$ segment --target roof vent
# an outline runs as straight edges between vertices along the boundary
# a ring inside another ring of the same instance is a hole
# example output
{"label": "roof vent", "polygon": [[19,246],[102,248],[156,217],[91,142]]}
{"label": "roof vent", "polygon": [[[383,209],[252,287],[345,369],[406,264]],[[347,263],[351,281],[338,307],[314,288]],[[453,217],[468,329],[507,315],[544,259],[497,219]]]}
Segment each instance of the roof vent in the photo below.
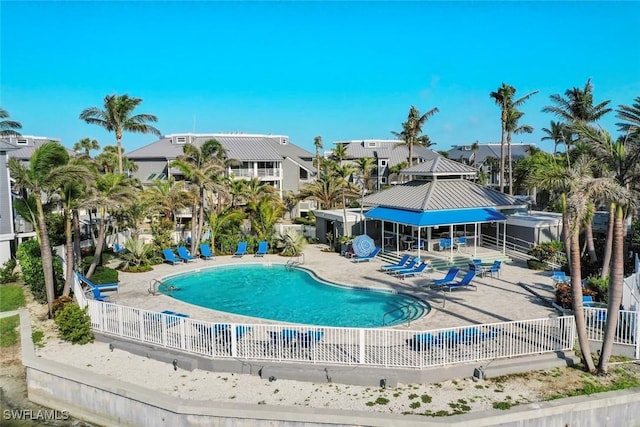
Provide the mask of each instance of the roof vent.
{"label": "roof vent", "polygon": [[366,141],[365,144],[366,147],[369,148],[373,148],[377,147],[377,141]]}
{"label": "roof vent", "polygon": [[187,142],[187,137],[185,136],[178,136],[174,137],[174,143],[177,144],[186,144]]}
{"label": "roof vent", "polygon": [[283,144],[284,145],[288,143],[288,138],[286,137],[280,137],[279,140],[280,144]]}

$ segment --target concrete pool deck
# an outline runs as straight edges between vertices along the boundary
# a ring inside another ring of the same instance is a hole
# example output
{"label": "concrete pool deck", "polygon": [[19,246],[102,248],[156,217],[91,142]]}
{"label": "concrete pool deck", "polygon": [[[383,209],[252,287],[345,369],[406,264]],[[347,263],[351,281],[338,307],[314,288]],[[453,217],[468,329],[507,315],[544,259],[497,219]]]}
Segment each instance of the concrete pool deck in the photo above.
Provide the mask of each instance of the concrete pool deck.
{"label": "concrete pool deck", "polygon": [[[523,261],[509,261],[503,263],[499,278],[477,277],[473,280],[478,288],[457,289],[447,294],[446,304],[443,308],[443,292],[428,288],[429,280],[444,277],[445,271],[428,272],[422,275],[401,280],[379,271],[380,266],[387,262],[377,259],[367,262],[356,263],[336,253],[323,251],[322,245],[308,245],[304,252],[304,267],[314,271],[321,278],[342,284],[373,288],[389,289],[415,296],[428,302],[432,309],[428,315],[407,325],[397,325],[394,329],[425,330],[485,323],[544,318],[558,313],[547,303],[554,300],[554,290],[549,272],[529,270]],[[208,321],[248,323],[283,323],[223,313],[182,302],[161,294],[151,295],[148,290],[152,281],[172,274],[227,264],[266,263],[286,263],[290,258],[273,255],[258,257],[249,254],[242,257],[219,256],[211,260],[198,260],[185,264],[170,265],[166,264],[154,266],[154,270],[143,273],[120,273],[120,290],[118,294],[112,293],[111,301],[123,305],[158,311],[171,310],[188,314],[191,318]],[[536,296],[520,284],[535,290]]]}

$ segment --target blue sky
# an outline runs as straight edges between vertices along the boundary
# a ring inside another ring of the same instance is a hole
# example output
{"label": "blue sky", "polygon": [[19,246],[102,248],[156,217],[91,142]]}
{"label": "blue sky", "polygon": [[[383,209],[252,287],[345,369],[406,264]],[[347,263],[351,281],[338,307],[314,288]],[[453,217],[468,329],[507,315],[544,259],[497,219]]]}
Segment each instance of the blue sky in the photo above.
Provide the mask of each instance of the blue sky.
{"label": "blue sky", "polygon": [[[637,28],[640,2],[359,2],[212,2],[124,1],[42,2],[4,0],[0,5],[0,105],[23,125],[22,134],[60,138],[69,147],[83,137],[95,138],[103,145],[114,144],[114,136],[77,118],[85,107],[101,106],[105,94],[126,94],[144,99],[136,112],[155,114],[162,134],[186,132],[238,132],[287,134],[294,143],[313,152],[313,137],[321,134],[326,150],[337,140],[392,138],[391,130],[400,130],[411,104],[423,112],[436,107],[440,110],[423,127],[439,151],[457,145],[500,141],[499,109],[488,95],[504,82],[517,87],[517,96],[540,90],[521,109],[526,113],[521,122],[536,128],[532,135],[516,136],[514,142],[532,142],[551,152],[552,144],[539,141],[553,116],[540,111],[550,103],[549,96],[583,85],[592,78],[596,103],[610,98],[612,107],[631,105],[640,92],[640,32]],[[127,152],[156,140],[153,135],[124,134],[123,144]],[[616,120],[612,113],[599,124],[616,136]]]}

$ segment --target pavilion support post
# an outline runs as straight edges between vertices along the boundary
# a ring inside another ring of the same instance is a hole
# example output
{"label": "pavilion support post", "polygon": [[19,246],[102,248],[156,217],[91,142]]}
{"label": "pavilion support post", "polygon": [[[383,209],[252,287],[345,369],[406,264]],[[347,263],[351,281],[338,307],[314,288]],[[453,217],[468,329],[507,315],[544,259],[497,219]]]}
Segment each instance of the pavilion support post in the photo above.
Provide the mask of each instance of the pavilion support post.
{"label": "pavilion support post", "polygon": [[454,228],[452,223],[450,226],[450,231],[449,235],[450,241],[450,249],[449,247],[450,253],[450,262],[453,262],[453,243],[454,239],[453,234],[453,230]]}
{"label": "pavilion support post", "polygon": [[474,223],[474,258],[477,258],[477,243],[479,238],[478,233],[478,222]]}
{"label": "pavilion support post", "polygon": [[505,221],[503,221],[503,244],[502,253],[504,257],[506,254],[506,230],[507,222]]}
{"label": "pavilion support post", "polygon": [[416,244],[418,249],[417,250],[418,256],[420,259],[421,251],[420,245],[421,235],[421,227],[418,226],[417,239]]}
{"label": "pavilion support post", "polygon": [[385,251],[385,244],[384,246],[385,238],[385,224],[384,220],[381,220],[381,243],[382,253],[386,252]]}

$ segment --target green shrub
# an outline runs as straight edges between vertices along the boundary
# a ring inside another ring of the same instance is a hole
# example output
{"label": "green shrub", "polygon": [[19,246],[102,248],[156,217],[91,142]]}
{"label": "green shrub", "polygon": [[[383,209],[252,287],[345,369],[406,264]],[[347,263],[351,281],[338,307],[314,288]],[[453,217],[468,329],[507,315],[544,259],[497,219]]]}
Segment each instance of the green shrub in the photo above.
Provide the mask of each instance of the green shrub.
{"label": "green shrub", "polygon": [[293,223],[296,224],[308,225],[312,226],[315,225],[315,217],[311,218],[299,217],[297,217],[293,219]]}
{"label": "green shrub", "polygon": [[566,264],[566,259],[563,253],[564,247],[562,241],[550,241],[548,242],[544,242],[534,247],[529,251],[529,255],[533,256],[538,260],[544,262],[550,262],[555,264],[562,265]]}
{"label": "green shrub", "polygon": [[119,273],[117,270],[107,267],[97,267],[95,273],[90,277],[91,281],[97,284],[111,283],[118,282]]}
{"label": "green shrub", "polygon": [[58,312],[62,310],[66,304],[72,303],[74,301],[72,297],[68,296],[62,296],[62,297],[55,299],[52,303],[52,309],[53,317],[55,318]]}
{"label": "green shrub", "polygon": [[0,286],[0,312],[10,311],[25,306],[25,298],[23,290],[21,286],[15,285],[7,285],[3,286]]}
{"label": "green shrub", "polygon": [[602,278],[598,276],[591,276],[586,279],[586,287],[590,290],[594,291],[597,294],[594,298],[598,301],[605,303],[608,301],[608,277]]}
{"label": "green shrub", "polygon": [[2,268],[0,268],[0,284],[3,284],[15,282],[19,279],[19,274],[14,272],[17,264],[16,259],[12,258],[5,262]]}
{"label": "green shrub", "polygon": [[[17,251],[17,258],[20,264],[24,281],[29,286],[36,301],[43,304],[47,303],[47,299],[44,278],[44,273],[43,269],[39,242],[35,239],[31,239],[20,244]],[[62,272],[62,264],[59,258],[54,256],[53,260],[54,272],[54,296],[60,294],[64,285],[64,278]]]}
{"label": "green shrub", "polygon": [[91,320],[87,312],[87,308],[81,309],[77,303],[68,303],[56,314],[55,321],[59,329],[59,337],[64,340],[72,342],[74,344],[86,344],[94,341],[94,335],[91,326]]}

